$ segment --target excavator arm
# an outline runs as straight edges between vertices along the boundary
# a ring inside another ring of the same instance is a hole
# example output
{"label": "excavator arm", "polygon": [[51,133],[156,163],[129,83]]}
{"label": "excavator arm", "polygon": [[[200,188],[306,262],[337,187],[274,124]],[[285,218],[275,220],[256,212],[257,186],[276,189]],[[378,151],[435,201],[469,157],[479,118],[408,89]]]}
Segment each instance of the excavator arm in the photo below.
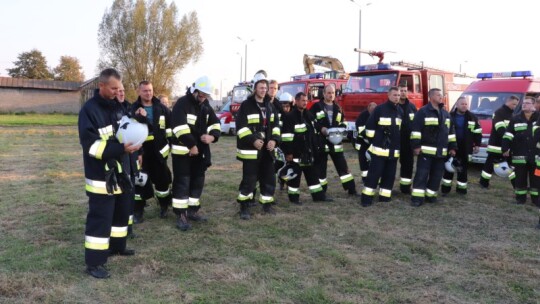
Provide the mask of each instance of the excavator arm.
{"label": "excavator arm", "polygon": [[345,71],[342,64],[338,59],[328,56],[310,55],[305,54],[303,59],[304,67],[306,74],[314,73],[317,67],[322,67],[326,69],[337,71],[342,73],[346,72]]}

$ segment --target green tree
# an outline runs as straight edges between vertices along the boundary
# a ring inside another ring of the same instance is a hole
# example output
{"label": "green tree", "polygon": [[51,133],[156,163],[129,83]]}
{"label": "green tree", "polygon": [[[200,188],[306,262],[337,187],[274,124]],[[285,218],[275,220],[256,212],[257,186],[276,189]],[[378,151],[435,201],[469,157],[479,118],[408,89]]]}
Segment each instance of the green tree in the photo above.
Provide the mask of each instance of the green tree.
{"label": "green tree", "polygon": [[123,74],[127,97],[132,100],[136,97],[135,89],[140,81],[145,80],[151,81],[157,94],[170,93],[174,84],[174,76],[188,64],[198,60],[203,51],[203,43],[199,34],[200,28],[196,12],[191,12],[178,20],[177,16],[178,12],[174,1],[169,4],[164,0],[115,0],[111,8],[106,11],[99,28],[98,38],[102,53],[102,59],[98,67],[115,67]]}
{"label": "green tree", "polygon": [[76,57],[66,56],[61,56],[60,61],[57,67],[55,67],[53,71],[55,80],[66,81],[73,81],[80,82],[84,81],[85,77],[78,59]]}
{"label": "green tree", "polygon": [[49,70],[46,59],[40,51],[34,48],[33,50],[19,54],[17,61],[13,62],[16,67],[7,70],[8,74],[12,77],[17,78],[40,79],[53,79],[53,76]]}

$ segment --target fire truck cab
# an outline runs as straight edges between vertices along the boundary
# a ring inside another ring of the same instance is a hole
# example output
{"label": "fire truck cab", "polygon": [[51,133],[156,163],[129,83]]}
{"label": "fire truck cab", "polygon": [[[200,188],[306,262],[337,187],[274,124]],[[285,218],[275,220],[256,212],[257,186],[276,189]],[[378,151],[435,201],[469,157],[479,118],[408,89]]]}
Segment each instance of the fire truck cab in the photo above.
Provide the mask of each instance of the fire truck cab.
{"label": "fire truck cab", "polygon": [[290,94],[294,97],[297,93],[302,92],[306,94],[308,98],[307,108],[310,109],[314,102],[318,102],[323,96],[324,87],[327,85],[333,85],[336,89],[336,94],[340,94],[341,86],[347,83],[344,75],[334,71],[322,73],[312,73],[310,74],[293,76],[291,81],[279,83],[278,98],[282,94],[286,92]]}
{"label": "fire truck cab", "polygon": [[428,91],[433,88],[437,88],[441,89],[444,97],[444,102],[448,110],[451,99],[454,102],[467,85],[455,83],[455,78],[463,76],[455,73],[429,67],[419,64],[400,61],[399,62],[383,63],[359,66],[358,71],[350,74],[349,79],[343,90],[342,95],[337,99],[344,111],[349,131],[356,137],[355,121],[358,115],[367,108],[369,103],[374,102],[378,104],[382,104],[388,99],[387,94],[389,88],[397,85],[406,83],[409,91],[408,98],[418,109],[428,103]]}
{"label": "fire truck cab", "polygon": [[228,128],[229,132],[228,133],[232,135],[236,135],[236,131],[235,120],[236,114],[238,111],[241,103],[246,100],[250,93],[249,89],[253,84],[250,82],[240,82],[234,86],[231,95],[231,102],[230,107],[231,119]]}
{"label": "fire truck cab", "polygon": [[479,153],[473,154],[472,163],[484,163],[487,157],[487,146],[492,126],[492,118],[495,111],[503,105],[509,96],[514,95],[520,99],[520,102],[516,108],[514,113],[518,113],[521,109],[521,103],[526,96],[540,97],[540,79],[534,79],[531,71],[510,71],[512,72],[484,73],[479,73],[475,82],[471,83],[461,96],[468,99],[470,111],[478,117],[482,130],[482,143]]}

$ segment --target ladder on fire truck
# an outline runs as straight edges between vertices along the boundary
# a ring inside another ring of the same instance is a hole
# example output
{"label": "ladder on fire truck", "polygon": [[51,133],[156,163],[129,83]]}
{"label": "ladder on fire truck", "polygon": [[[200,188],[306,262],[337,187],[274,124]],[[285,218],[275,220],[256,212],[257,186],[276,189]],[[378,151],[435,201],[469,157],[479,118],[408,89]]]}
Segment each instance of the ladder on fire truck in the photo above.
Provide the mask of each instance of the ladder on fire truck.
{"label": "ladder on fire truck", "polygon": [[[397,61],[393,62],[390,62],[390,65],[395,66],[400,66],[408,69],[409,70],[420,70],[424,69],[437,72],[447,72],[449,71],[445,70],[442,69],[424,65],[425,64],[421,61],[420,63],[409,62],[405,61]],[[471,77],[464,74],[451,72],[453,73],[455,77]]]}

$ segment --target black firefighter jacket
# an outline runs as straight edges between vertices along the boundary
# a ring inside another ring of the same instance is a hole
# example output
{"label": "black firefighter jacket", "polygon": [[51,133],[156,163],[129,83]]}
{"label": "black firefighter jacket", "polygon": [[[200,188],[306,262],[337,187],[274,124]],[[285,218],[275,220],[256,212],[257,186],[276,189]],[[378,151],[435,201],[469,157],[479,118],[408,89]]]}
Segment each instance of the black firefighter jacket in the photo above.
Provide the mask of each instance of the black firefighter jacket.
{"label": "black firefighter jacket", "polygon": [[365,137],[370,141],[371,145],[368,150],[373,154],[378,156],[392,158],[399,158],[400,152],[400,141],[401,143],[400,127],[402,122],[403,112],[401,107],[389,101],[376,107],[369,117],[365,130]]}
{"label": "black firefighter jacket", "polygon": [[[112,160],[117,167],[119,171],[126,170],[129,168],[123,168],[123,164],[129,163],[128,155],[124,151],[124,145],[119,142],[115,135],[118,126],[118,122],[125,113],[123,107],[116,99],[112,100],[106,100],[96,91],[93,97],[84,104],[79,114],[78,124],[80,143],[83,150],[83,157],[85,177],[86,183],[85,187],[87,194],[100,194],[107,195],[105,179],[106,164]],[[113,194],[118,194],[123,193],[119,187]]]}
{"label": "black firefighter jacket", "polygon": [[417,109],[415,105],[407,98],[403,104],[400,103],[399,106],[402,110],[403,111],[403,115],[401,127],[401,135],[402,141],[407,139],[407,142],[410,138],[411,126],[414,119],[415,114],[417,113]]}
{"label": "black firefighter jacket", "polygon": [[195,98],[189,90],[186,94],[178,100],[173,108],[171,122],[171,126],[173,134],[172,143],[172,154],[180,156],[189,156],[189,150],[196,145],[200,154],[205,160],[209,167],[211,158],[209,145],[201,142],[200,137],[205,134],[214,136],[214,142],[217,142],[221,133],[221,128],[220,123],[215,113],[206,99],[202,104]]}
{"label": "black firefighter jacket", "polygon": [[325,152],[343,152],[343,144],[335,145],[328,141],[326,137],[320,132],[323,127],[329,128],[327,129],[337,127],[344,128],[348,127],[344,121],[344,116],[341,108],[334,102],[333,105],[333,114],[331,120],[331,124],[328,118],[328,113],[324,105],[324,97],[319,102],[315,103],[310,109],[311,113],[315,116],[317,131],[320,135],[320,144],[321,150],[323,147]]}
{"label": "black firefighter jacket", "polygon": [[281,136],[281,131],[279,127],[278,111],[269,101],[269,97],[265,96],[263,103],[265,109],[264,113],[260,110],[254,95],[251,95],[241,104],[236,117],[237,139],[237,153],[236,155],[238,160],[254,160],[259,159],[264,151],[267,151],[265,147],[260,150],[255,149],[254,143],[257,139],[261,139],[265,142],[265,146],[268,141],[273,140],[279,145]]}
{"label": "black firefighter jacket", "polygon": [[[360,150],[362,146],[366,146],[370,145],[364,140],[365,132],[365,127],[370,115],[370,112],[366,109],[358,115],[357,120],[356,118],[355,124],[357,131],[357,135],[355,143],[355,148],[356,150]],[[364,150],[368,148],[364,147]]]}
{"label": "black firefighter jacket", "polygon": [[[472,157],[473,147],[481,145],[482,134],[482,130],[477,117],[471,111],[466,111],[464,115],[465,115],[465,139],[463,143],[458,143],[458,147],[465,147],[466,149],[465,153],[471,157]],[[457,109],[453,109],[455,110],[450,113],[451,119],[451,123],[455,126],[456,117],[457,113]]]}
{"label": "black firefighter jacket", "polygon": [[419,148],[421,149],[421,154],[425,156],[439,158],[445,158],[448,154],[448,150],[457,150],[456,139],[453,125],[448,112],[444,109],[442,104],[441,104],[438,111],[429,102],[428,104],[419,109],[414,118],[411,130],[411,147],[413,150]]}
{"label": "black firefighter jacket", "polygon": [[[170,110],[164,105],[161,102],[158,98],[152,96],[153,121],[151,122],[146,121],[149,129],[149,135],[143,146],[143,154],[151,153],[155,156],[157,161],[161,163],[165,162],[169,154],[170,150],[169,139],[172,135],[171,124],[170,120],[171,114]],[[140,96],[134,103],[131,108],[133,114],[140,108],[144,108]]]}
{"label": "black firefighter jacket", "polygon": [[489,139],[487,150],[487,152],[495,153],[500,155],[502,153],[501,148],[502,143],[502,139],[506,131],[506,127],[507,127],[513,115],[513,110],[504,104],[503,106],[496,110],[493,116],[491,133]]}
{"label": "black firefighter jacket", "polygon": [[313,163],[313,159],[317,148],[316,143],[317,132],[315,126],[314,118],[311,112],[306,109],[302,111],[299,110],[294,106],[290,113],[285,113],[283,117],[282,141],[281,147],[285,155],[293,155],[294,161],[299,163],[302,165],[309,165]]}
{"label": "black firefighter jacket", "polygon": [[502,153],[510,150],[512,157],[512,164],[525,164],[528,162],[535,162],[535,157],[537,150],[537,144],[539,139],[538,112],[533,112],[529,120],[526,119],[524,113],[522,112],[512,117],[507,127],[502,140]]}

